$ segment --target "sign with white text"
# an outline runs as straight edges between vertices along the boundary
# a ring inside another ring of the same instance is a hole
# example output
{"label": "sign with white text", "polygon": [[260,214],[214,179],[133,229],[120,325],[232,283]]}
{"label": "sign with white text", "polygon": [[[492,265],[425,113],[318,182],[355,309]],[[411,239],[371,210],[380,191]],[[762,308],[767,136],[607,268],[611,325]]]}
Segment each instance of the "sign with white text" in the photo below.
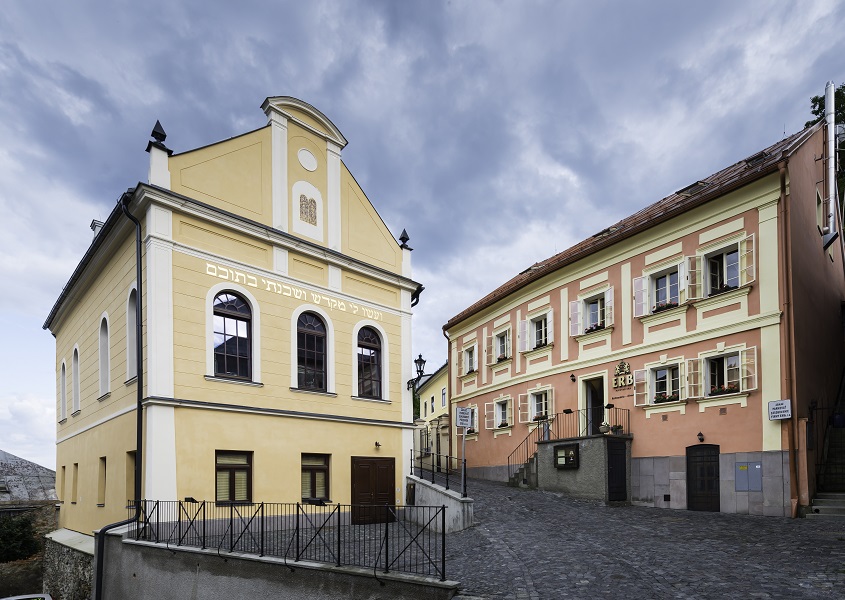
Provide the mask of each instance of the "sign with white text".
{"label": "sign with white text", "polygon": [[472,409],[464,407],[456,407],[456,427],[472,428]]}
{"label": "sign with white text", "polygon": [[770,401],[768,404],[768,408],[769,420],[778,420],[789,419],[792,417],[791,406],[791,399],[786,399],[784,400]]}

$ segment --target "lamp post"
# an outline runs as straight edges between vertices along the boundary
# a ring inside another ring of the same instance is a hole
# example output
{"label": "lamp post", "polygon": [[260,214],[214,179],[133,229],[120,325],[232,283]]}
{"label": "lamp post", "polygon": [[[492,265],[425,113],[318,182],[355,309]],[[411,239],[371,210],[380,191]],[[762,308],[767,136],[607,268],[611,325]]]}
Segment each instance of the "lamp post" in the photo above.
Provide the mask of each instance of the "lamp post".
{"label": "lamp post", "polygon": [[426,362],[423,358],[421,354],[419,354],[417,359],[413,360],[416,372],[416,377],[408,380],[406,385],[408,390],[413,390],[412,399],[414,407],[415,416],[414,424],[418,425],[420,433],[420,446],[422,446],[422,426],[425,422],[420,418],[419,409],[419,400],[417,394],[417,387],[421,379],[424,375],[424,370]]}

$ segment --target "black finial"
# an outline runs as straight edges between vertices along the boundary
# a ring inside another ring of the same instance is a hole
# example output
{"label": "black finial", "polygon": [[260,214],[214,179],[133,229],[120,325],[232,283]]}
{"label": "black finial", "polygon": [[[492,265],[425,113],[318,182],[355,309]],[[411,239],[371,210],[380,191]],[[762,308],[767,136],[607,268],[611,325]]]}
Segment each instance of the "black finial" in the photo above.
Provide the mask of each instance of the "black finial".
{"label": "black finial", "polygon": [[407,244],[410,238],[405,229],[404,228],[399,238],[399,240],[401,243],[401,248],[404,249],[413,250]]}
{"label": "black finial", "polygon": [[154,138],[157,142],[162,143],[166,140],[167,135],[158,119],[150,135]]}

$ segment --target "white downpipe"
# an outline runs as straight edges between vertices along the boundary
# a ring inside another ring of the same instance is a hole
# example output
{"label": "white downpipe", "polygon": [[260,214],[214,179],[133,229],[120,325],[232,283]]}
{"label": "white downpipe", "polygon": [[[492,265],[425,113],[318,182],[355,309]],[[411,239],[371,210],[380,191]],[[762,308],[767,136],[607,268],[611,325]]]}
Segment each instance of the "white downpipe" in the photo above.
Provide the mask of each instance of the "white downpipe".
{"label": "white downpipe", "polygon": [[830,234],[836,231],[836,218],[835,216],[839,209],[836,196],[835,159],[835,108],[834,104],[835,100],[835,86],[833,80],[826,83],[825,94],[825,118],[827,130],[827,150],[826,154],[827,162],[827,186],[828,210],[828,225]]}

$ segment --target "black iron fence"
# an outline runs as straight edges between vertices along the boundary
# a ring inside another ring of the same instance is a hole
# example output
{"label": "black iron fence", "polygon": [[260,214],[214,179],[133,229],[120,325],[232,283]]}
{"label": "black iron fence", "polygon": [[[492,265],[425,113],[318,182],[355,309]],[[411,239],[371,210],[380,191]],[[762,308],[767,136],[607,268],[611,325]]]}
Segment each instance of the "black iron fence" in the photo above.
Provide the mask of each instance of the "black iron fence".
{"label": "black iron fence", "polygon": [[[445,507],[419,506],[280,503],[244,503],[226,504],[203,501],[162,501],[142,500],[140,520],[130,526],[126,537],[160,544],[216,550],[220,554],[233,552],[282,558],[291,567],[300,561],[371,568],[377,578],[379,573],[401,572],[445,579]],[[134,503],[130,501],[130,513],[134,516]]]}
{"label": "black iron fence", "polygon": [[443,487],[447,490],[452,489],[458,490],[463,498],[467,497],[466,460],[444,454],[430,453],[421,453],[414,457],[414,450],[411,450],[411,474]]}
{"label": "black iron fence", "polygon": [[619,408],[595,407],[577,410],[566,409],[550,418],[538,420],[537,425],[514,451],[508,456],[508,477],[513,477],[529,460],[536,452],[536,443],[542,441],[574,438],[605,434],[630,435],[630,410]]}

